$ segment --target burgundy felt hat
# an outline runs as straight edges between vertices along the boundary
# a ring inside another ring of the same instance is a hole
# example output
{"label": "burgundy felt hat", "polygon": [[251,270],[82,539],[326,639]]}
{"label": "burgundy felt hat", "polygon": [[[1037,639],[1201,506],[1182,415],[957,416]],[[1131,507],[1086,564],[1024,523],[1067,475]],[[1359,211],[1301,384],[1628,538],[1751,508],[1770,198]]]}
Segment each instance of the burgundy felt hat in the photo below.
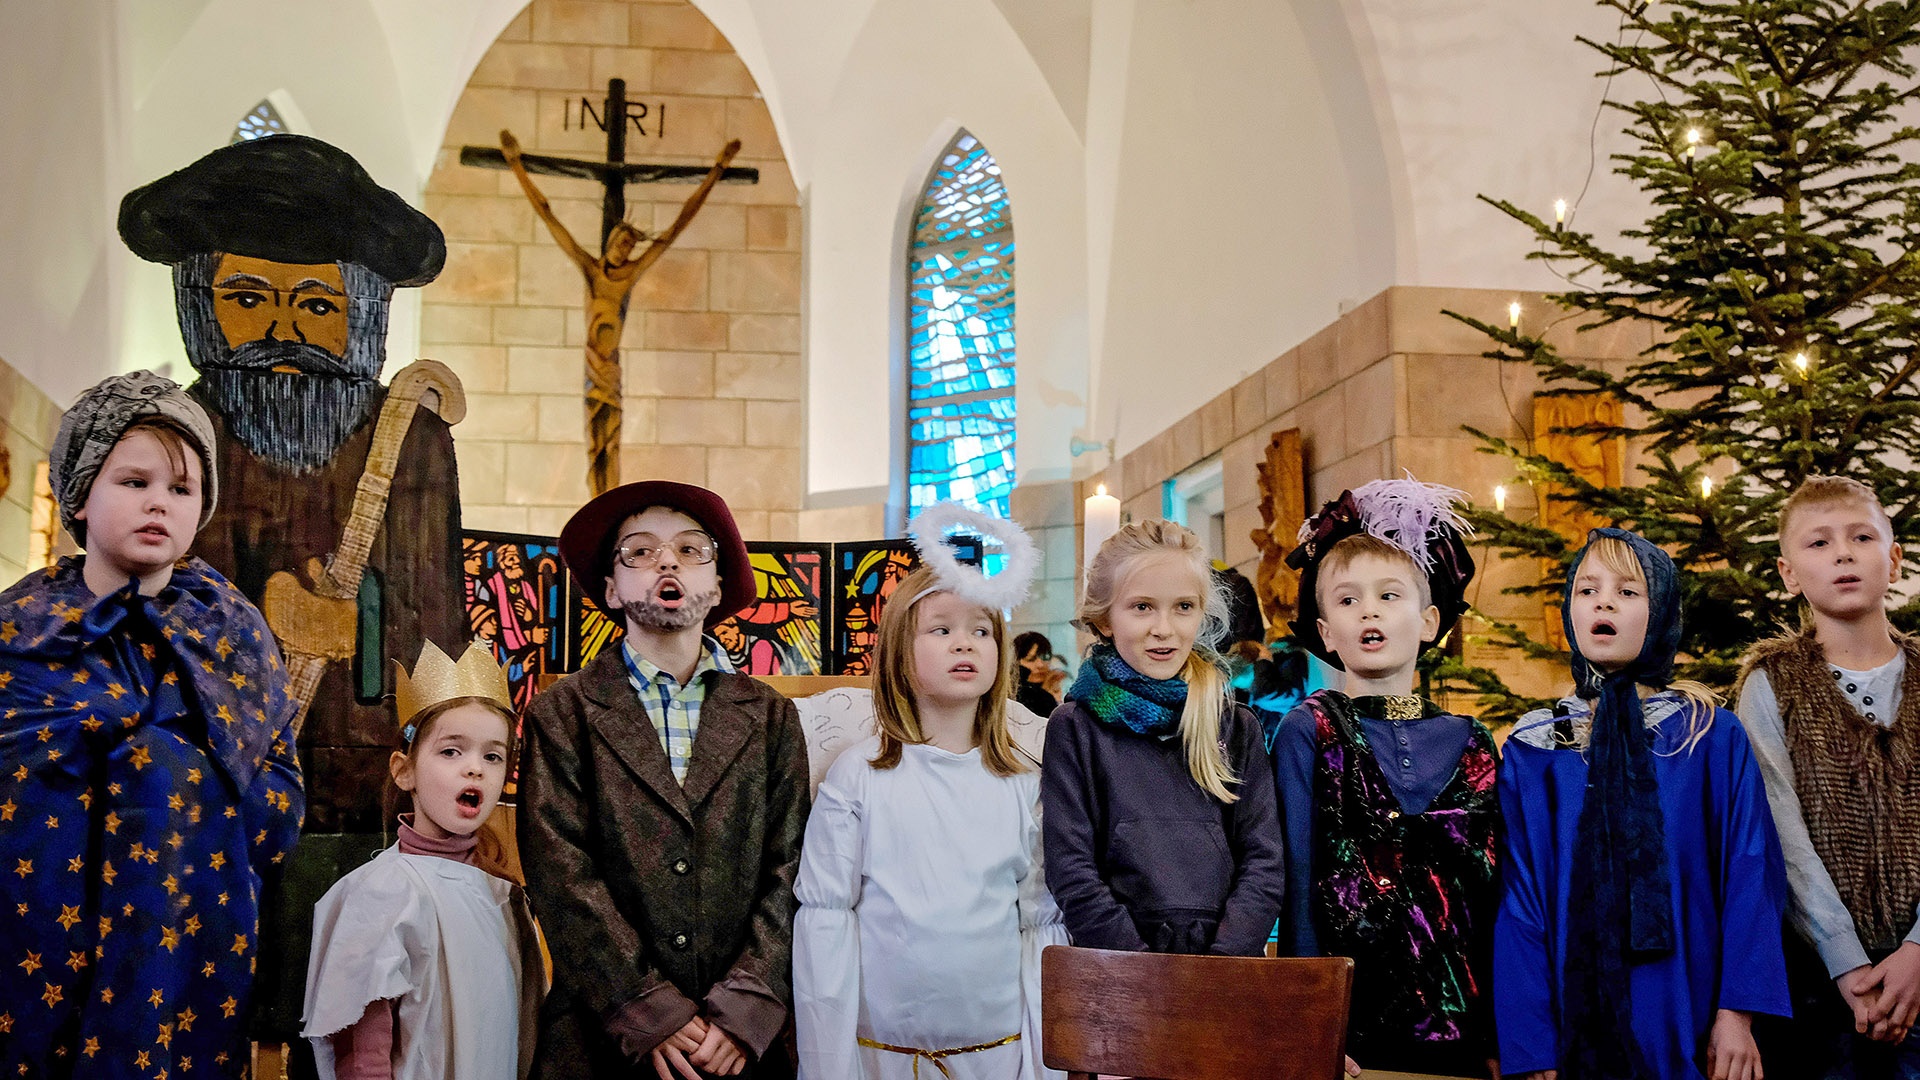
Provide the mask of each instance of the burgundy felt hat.
{"label": "burgundy felt hat", "polygon": [[605,607],[606,580],[612,571],[617,528],[628,518],[654,506],[666,507],[692,517],[713,538],[721,587],[720,601],[704,620],[708,629],[753,604],[757,592],[749,555],[730,510],[718,494],[700,487],[671,481],[653,480],[624,484],[593,499],[574,514],[562,530],[559,543],[563,559],[589,601],[618,623],[624,614]]}

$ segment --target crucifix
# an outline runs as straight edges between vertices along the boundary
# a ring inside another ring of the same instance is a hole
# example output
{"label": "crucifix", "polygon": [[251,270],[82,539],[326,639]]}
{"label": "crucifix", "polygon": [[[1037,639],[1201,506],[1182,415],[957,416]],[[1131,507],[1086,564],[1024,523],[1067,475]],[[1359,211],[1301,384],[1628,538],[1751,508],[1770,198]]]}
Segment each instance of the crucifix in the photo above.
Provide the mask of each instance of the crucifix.
{"label": "crucifix", "polygon": [[[461,152],[462,165],[511,170],[555,240],[581,270],[587,288],[586,415],[589,448],[588,487],[594,497],[618,485],[622,398],[619,350],[629,298],[638,281],[689,225],[717,182],[758,183],[758,169],[728,166],[742,144],[730,140],[710,168],[625,162],[627,113],[624,79],[610,79],[603,125],[607,135],[606,161],[599,162],[524,153],[509,131],[500,132],[501,148],[467,146]],[[555,215],[546,197],[532,181],[531,173],[597,180],[604,186],[600,255],[595,256],[581,246]],[[652,237],[625,220],[625,188],[628,183],[699,181],[699,185],[667,230]]]}

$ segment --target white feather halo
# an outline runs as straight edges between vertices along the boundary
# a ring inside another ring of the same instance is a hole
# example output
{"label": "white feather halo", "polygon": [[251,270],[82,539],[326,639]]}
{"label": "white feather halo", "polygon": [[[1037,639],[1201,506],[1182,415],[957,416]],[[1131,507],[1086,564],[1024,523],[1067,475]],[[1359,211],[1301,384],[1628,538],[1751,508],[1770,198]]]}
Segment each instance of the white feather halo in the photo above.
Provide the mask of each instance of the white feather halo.
{"label": "white feather halo", "polygon": [[[1010,611],[1026,600],[1039,562],[1038,548],[1023,528],[1014,521],[990,517],[954,501],[942,501],[926,508],[908,524],[908,532],[924,564],[932,571],[941,589],[990,610]],[[1002,569],[990,577],[981,568],[962,565],[947,538],[953,531],[967,531],[1001,544]]]}

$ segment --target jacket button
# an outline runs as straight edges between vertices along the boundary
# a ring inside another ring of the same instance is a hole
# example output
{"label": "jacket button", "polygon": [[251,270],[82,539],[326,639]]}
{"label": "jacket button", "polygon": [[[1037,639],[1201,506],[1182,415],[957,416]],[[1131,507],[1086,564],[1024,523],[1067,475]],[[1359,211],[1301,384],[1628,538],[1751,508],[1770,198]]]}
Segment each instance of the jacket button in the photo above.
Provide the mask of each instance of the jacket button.
{"label": "jacket button", "polygon": [[671,868],[674,873],[684,875],[688,873],[690,869],[690,862],[683,858],[677,860],[673,863]]}
{"label": "jacket button", "polygon": [[1383,888],[1391,887],[1391,880],[1384,876],[1378,879],[1377,884]]}
{"label": "jacket button", "polygon": [[1389,821],[1396,820],[1401,816],[1400,812],[1396,810],[1389,810],[1386,815],[1386,816]]}
{"label": "jacket button", "polygon": [[687,934],[683,933],[678,933],[672,939],[672,943],[676,949],[685,949],[688,945],[690,940]]}

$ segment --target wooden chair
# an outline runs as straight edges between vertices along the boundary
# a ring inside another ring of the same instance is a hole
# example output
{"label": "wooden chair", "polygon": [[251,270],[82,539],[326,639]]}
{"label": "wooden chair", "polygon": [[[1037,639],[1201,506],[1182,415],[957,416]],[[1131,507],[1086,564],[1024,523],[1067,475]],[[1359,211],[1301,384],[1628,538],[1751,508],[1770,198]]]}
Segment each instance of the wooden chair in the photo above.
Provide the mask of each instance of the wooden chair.
{"label": "wooden chair", "polygon": [[1334,1080],[1341,1077],[1353,970],[1350,958],[1253,958],[1121,952],[1054,946],[1045,949],[1042,960],[1043,1058],[1047,1067],[1068,1071],[1071,1080],[1090,1080],[1097,1073],[1179,1080]]}

